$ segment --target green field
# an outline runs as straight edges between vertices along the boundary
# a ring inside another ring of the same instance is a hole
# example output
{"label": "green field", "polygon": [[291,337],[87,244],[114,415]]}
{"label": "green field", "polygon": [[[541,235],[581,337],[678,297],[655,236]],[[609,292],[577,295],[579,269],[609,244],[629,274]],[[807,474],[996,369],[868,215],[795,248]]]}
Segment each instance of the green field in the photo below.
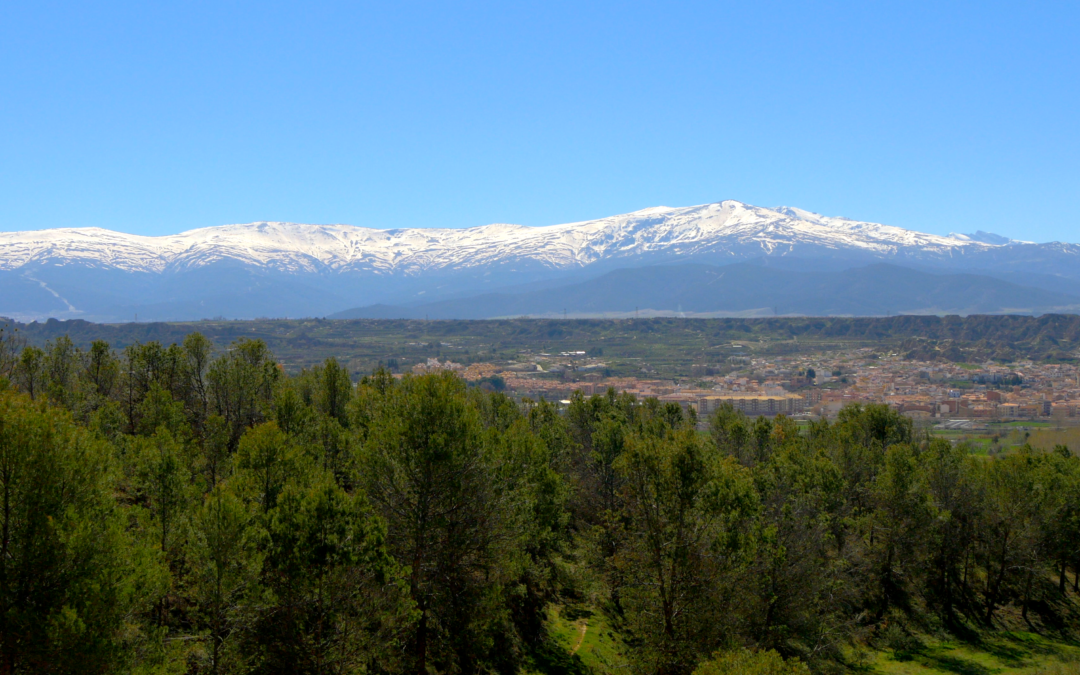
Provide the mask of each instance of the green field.
{"label": "green field", "polygon": [[1016,421],[995,423],[991,425],[991,428],[1050,428],[1055,426],[1053,422],[1039,421],[1033,421],[1022,420]]}
{"label": "green field", "polygon": [[956,443],[967,443],[976,454],[1008,453],[1027,444],[1041,450],[1052,450],[1058,445],[1074,448],[1080,448],[1080,427],[1061,427],[1055,422],[1014,421],[988,424],[986,430],[982,431],[931,428],[930,432],[933,437],[946,439]]}

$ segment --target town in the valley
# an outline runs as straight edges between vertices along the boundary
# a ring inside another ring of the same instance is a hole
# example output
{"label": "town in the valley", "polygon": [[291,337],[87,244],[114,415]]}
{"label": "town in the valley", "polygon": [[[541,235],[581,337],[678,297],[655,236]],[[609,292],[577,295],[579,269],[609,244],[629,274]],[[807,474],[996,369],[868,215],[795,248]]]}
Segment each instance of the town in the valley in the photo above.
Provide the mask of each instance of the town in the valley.
{"label": "town in the valley", "polygon": [[705,416],[727,403],[751,416],[783,414],[795,418],[834,418],[844,406],[855,403],[884,403],[915,420],[946,429],[977,429],[989,423],[1027,420],[1080,425],[1080,369],[1071,364],[1025,362],[977,364],[915,361],[869,349],[858,349],[848,353],[765,357],[731,357],[725,367],[695,366],[688,378],[606,377],[603,358],[589,358],[584,351],[526,354],[510,364],[474,363],[467,366],[448,360],[429,359],[412,367],[414,373],[448,369],[458,372],[467,382],[492,384],[517,398],[566,402],[576,391],[588,396],[612,390],[678,404]]}

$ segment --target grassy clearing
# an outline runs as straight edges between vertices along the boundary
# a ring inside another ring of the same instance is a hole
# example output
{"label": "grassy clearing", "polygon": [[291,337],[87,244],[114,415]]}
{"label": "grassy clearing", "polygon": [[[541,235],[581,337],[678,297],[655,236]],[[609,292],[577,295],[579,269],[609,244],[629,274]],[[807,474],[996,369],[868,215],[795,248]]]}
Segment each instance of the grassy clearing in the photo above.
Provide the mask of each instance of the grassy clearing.
{"label": "grassy clearing", "polygon": [[549,607],[547,626],[550,638],[549,644],[532,657],[530,667],[523,675],[605,675],[627,671],[626,648],[611,621],[603,612],[590,607],[553,607]]}
{"label": "grassy clearing", "polygon": [[1073,643],[1052,640],[1034,633],[1020,632],[1004,632],[985,637],[975,644],[956,641],[926,641],[919,647],[908,650],[885,650],[871,653],[861,671],[865,673],[880,673],[884,675],[928,675],[938,673],[949,673],[960,675],[1080,675],[1080,646]]}
{"label": "grassy clearing", "polygon": [[[578,647],[574,656],[592,673],[613,673],[625,669],[627,662],[624,656],[626,648],[611,621],[603,612],[592,608],[565,608],[553,611],[551,625],[557,640],[568,652]],[[582,625],[586,627],[583,638],[579,632]]]}
{"label": "grassy clearing", "polygon": [[[871,675],[1080,675],[1080,643],[1022,631],[1001,631],[980,636],[970,641],[955,639],[936,639],[923,636],[902,647],[873,650],[854,650],[848,654],[849,669],[836,672]],[[627,672],[626,648],[609,617],[594,608],[552,607],[548,613],[549,646],[532,659],[531,667],[520,675],[608,675]],[[583,639],[580,629],[586,627]]]}

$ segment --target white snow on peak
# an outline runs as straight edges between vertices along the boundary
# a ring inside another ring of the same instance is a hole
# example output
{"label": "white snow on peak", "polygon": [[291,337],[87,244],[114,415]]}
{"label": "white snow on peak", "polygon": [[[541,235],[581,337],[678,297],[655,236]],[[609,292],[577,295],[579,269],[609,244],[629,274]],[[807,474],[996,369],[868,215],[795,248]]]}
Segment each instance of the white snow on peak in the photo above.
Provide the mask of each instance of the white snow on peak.
{"label": "white snow on peak", "polygon": [[977,242],[994,245],[1011,245],[1030,244],[1034,242],[1013,239],[989,232],[980,230],[975,233],[970,234],[950,233],[949,236],[960,240]]}
{"label": "white snow on peak", "polygon": [[905,252],[947,254],[959,250],[992,248],[996,245],[957,236],[944,237],[880,224],[826,216],[791,207],[763,208],[728,199],[722,202],[688,207],[654,207],[601,219],[541,227],[495,224],[462,229],[379,229],[350,226],[265,222],[207,227],[161,237],[131,235],[98,228],[76,228],[0,233],[0,269],[9,270],[39,266],[74,264],[150,273],[189,269],[228,260],[290,272],[356,271],[415,274],[430,270],[461,269],[485,265],[529,262],[551,268],[579,267],[603,260],[658,254],[674,256],[759,250],[761,254],[784,254],[807,248],[856,250],[886,258]]}

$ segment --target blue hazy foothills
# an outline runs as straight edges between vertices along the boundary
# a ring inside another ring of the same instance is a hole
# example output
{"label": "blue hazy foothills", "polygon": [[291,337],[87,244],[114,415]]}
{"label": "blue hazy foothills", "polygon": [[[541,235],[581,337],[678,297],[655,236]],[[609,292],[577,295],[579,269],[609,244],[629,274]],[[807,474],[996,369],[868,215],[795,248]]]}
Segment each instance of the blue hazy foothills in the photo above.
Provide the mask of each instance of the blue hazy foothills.
{"label": "blue hazy foothills", "polygon": [[601,217],[656,205],[680,206],[732,199],[763,206],[788,205],[935,233],[989,231],[1033,241],[1080,240],[1076,207],[1080,174],[1080,40],[1080,4],[1073,2],[545,2],[105,2],[6,2],[0,22],[0,231],[91,225],[150,236],[228,223],[274,220],[384,227],[464,227],[496,222],[542,225]]}

